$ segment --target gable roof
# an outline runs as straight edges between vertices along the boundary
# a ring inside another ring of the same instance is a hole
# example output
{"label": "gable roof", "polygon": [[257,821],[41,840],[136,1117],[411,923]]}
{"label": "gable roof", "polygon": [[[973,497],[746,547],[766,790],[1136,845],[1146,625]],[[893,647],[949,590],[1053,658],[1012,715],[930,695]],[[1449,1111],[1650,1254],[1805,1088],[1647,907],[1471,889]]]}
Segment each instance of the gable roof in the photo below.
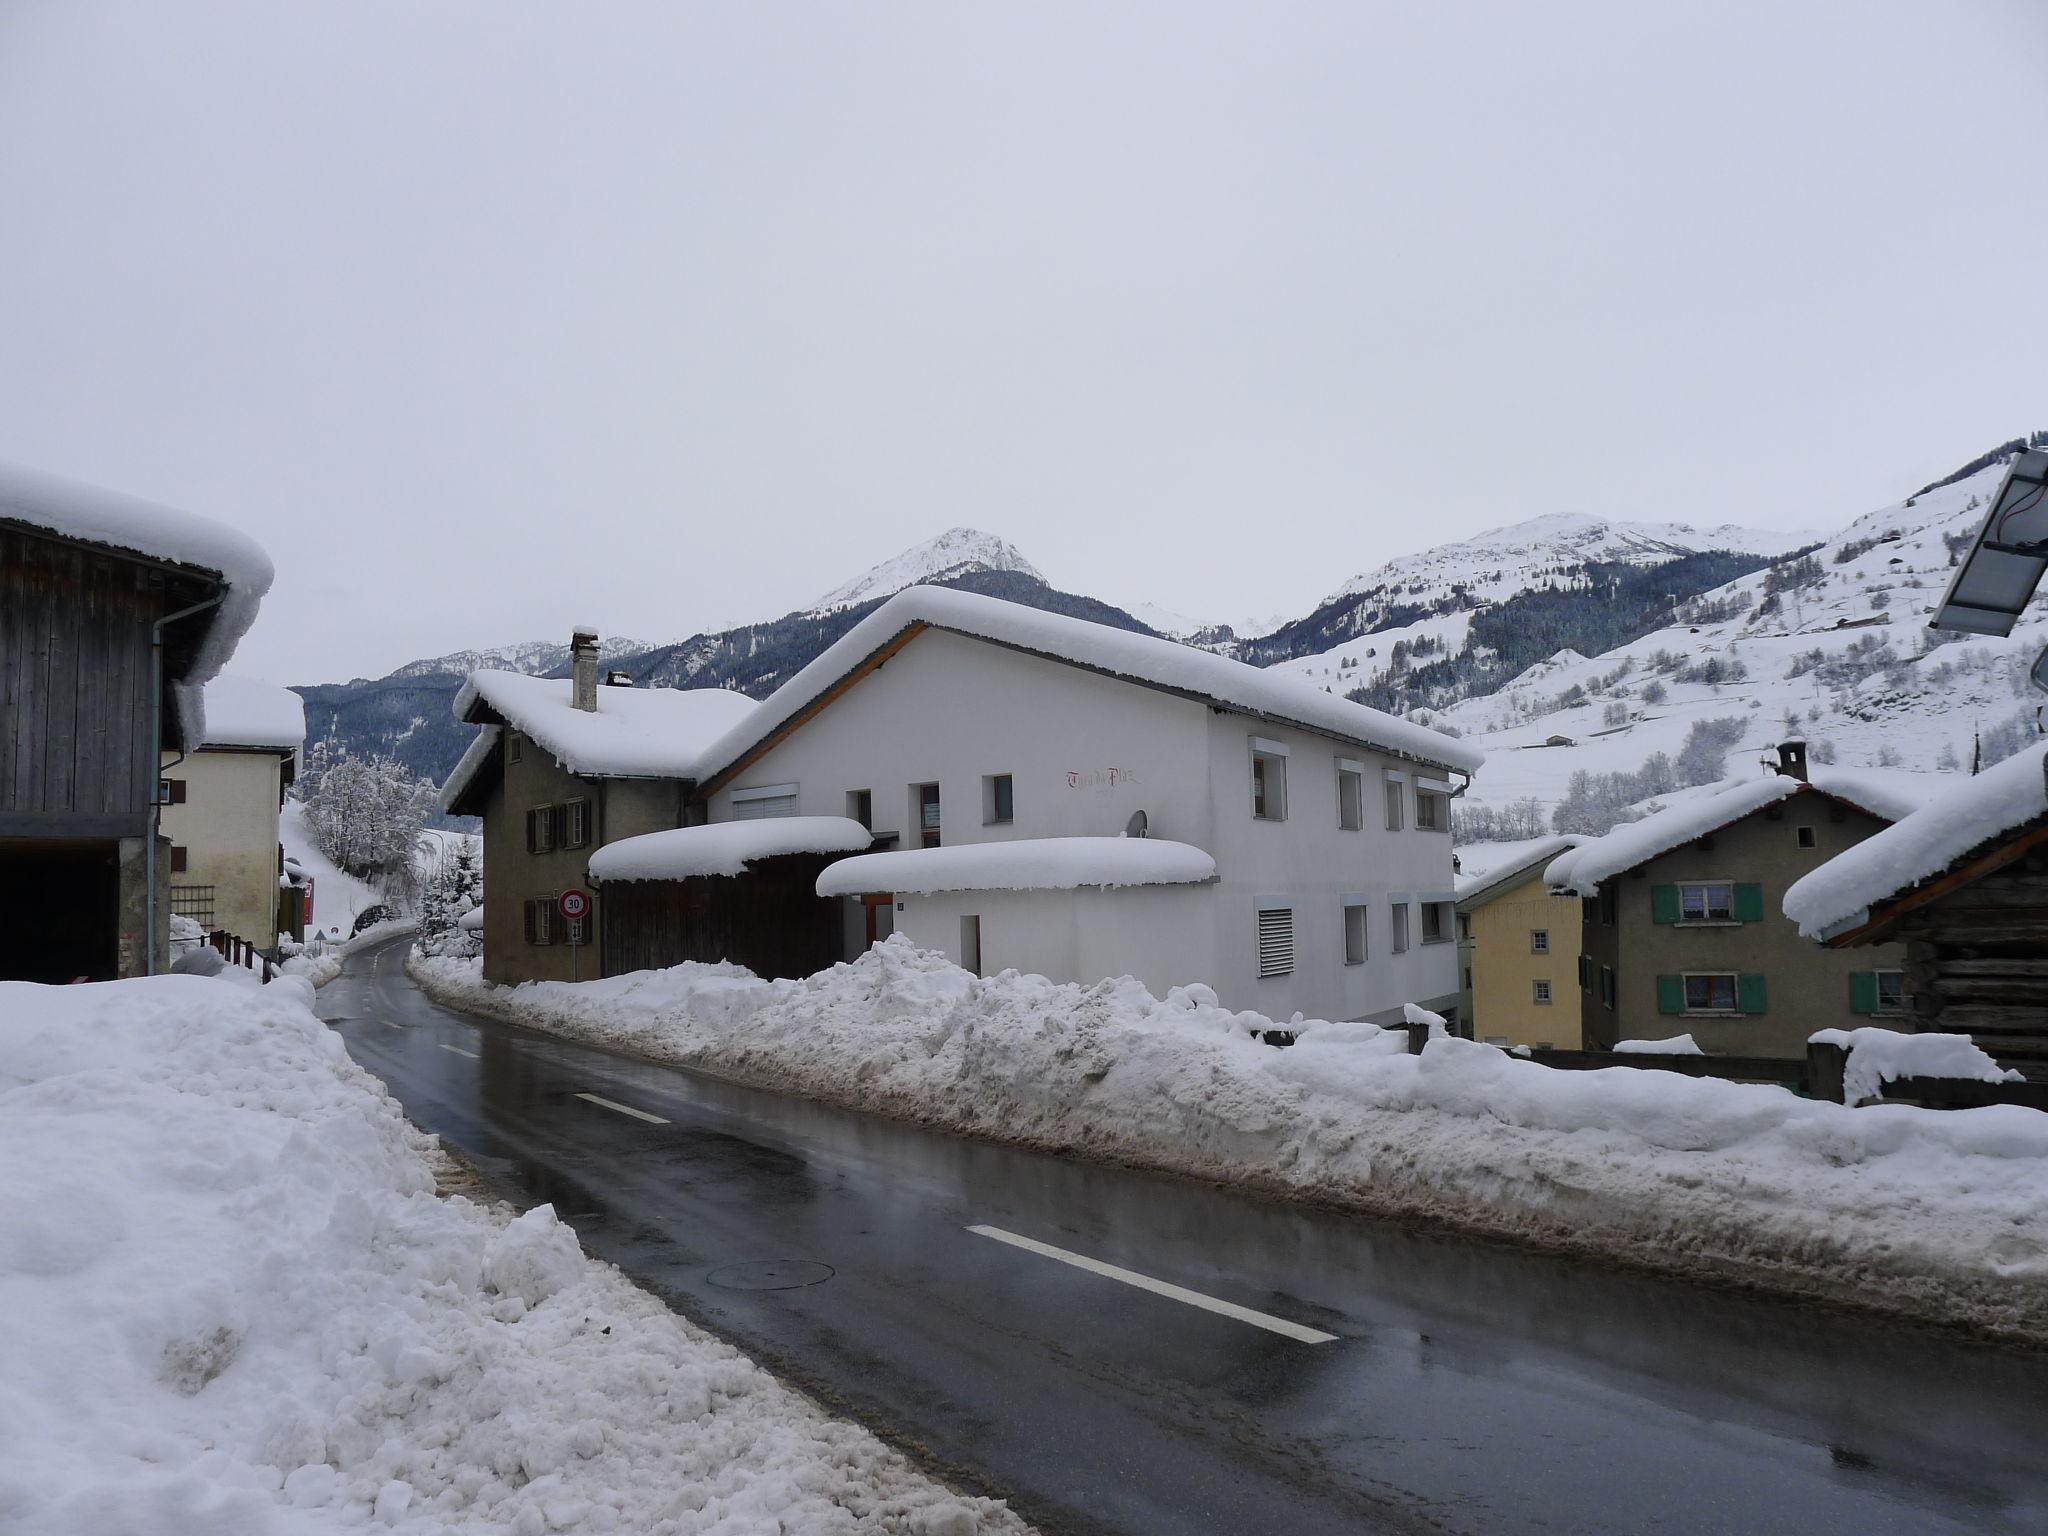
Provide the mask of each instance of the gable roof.
{"label": "gable roof", "polygon": [[570,772],[589,777],[685,779],[694,777],[696,760],[708,744],[758,707],[750,698],[729,690],[599,687],[596,712],[574,709],[571,680],[538,678],[514,672],[488,669],[471,672],[453,703],[458,718],[484,726],[442,786],[441,805],[452,812],[497,751],[500,727],[510,727],[527,736]]}
{"label": "gable roof", "polygon": [[1871,923],[1879,908],[1915,894],[1916,889],[2017,843],[2048,826],[2048,743],[2043,743],[1952,785],[1924,807],[1809,872],[1786,891],[1782,909],[1806,937],[1827,941],[1844,940]]}
{"label": "gable roof", "polygon": [[924,629],[941,629],[1144,686],[1186,696],[1245,715],[1295,727],[1428,765],[1471,774],[1484,762],[1483,753],[1455,739],[1334,695],[1295,677],[1252,666],[1185,645],[960,590],[918,586],[894,595],[770,695],[753,714],[710,745],[699,764],[697,777],[708,792],[824,707],[870,666],[894,653]]}
{"label": "gable roof", "polygon": [[1728,781],[1670,805],[1639,821],[1625,824],[1554,859],[1545,872],[1546,883],[1555,890],[1593,897],[1604,881],[1804,791],[1813,790],[1884,821],[1895,821],[1918,809],[1949,780],[1939,775],[1904,774],[1898,771],[1824,768],[1814,768],[1808,781],[1779,773],[1752,780]]}
{"label": "gable roof", "polygon": [[1455,899],[1460,908],[1481,904],[1516,885],[1563,853],[1578,848],[1587,839],[1577,834],[1562,834],[1534,839],[1504,859],[1468,873],[1461,873],[1455,883]]}

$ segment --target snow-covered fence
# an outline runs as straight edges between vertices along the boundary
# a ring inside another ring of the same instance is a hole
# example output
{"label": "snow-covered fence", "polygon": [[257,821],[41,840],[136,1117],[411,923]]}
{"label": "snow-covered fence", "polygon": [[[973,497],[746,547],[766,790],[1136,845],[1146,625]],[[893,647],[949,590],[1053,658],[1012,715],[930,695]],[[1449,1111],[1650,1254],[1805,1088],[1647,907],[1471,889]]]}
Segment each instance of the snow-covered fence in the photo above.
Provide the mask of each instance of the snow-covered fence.
{"label": "snow-covered fence", "polygon": [[224,930],[217,929],[207,935],[207,942],[229,964],[243,967],[259,974],[261,980],[266,983],[272,979],[273,967],[271,960],[250,942]]}
{"label": "snow-covered fence", "polygon": [[1874,1028],[1850,1030],[1826,1029],[1811,1035],[1808,1045],[1808,1092],[1812,1097],[1852,1105],[1900,1101],[1931,1109],[1969,1109],[2004,1103],[2048,1111],[2048,1082],[2027,1081],[2020,1072],[2002,1068],[1965,1034],[1913,1033]]}

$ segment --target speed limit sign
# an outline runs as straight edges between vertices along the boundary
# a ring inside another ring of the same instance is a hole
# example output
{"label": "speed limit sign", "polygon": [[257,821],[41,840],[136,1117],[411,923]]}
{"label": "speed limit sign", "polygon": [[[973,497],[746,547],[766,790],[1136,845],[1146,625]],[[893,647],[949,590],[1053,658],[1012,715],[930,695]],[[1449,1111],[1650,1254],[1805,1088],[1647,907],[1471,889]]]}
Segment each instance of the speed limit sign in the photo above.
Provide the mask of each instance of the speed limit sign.
{"label": "speed limit sign", "polygon": [[589,895],[581,889],[572,888],[562,891],[558,899],[558,910],[565,919],[576,922],[589,914],[591,902]]}

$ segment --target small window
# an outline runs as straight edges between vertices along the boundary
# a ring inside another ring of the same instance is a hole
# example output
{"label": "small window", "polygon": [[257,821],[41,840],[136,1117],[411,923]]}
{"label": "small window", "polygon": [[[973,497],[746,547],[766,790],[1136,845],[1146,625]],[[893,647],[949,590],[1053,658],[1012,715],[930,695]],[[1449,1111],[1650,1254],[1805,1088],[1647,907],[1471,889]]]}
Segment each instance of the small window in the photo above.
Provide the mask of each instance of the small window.
{"label": "small window", "polygon": [[1448,796],[1440,791],[1428,790],[1418,786],[1415,796],[1416,808],[1415,824],[1418,830],[1433,831],[1448,831]]}
{"label": "small window", "polygon": [[1341,831],[1361,830],[1363,825],[1363,791],[1364,777],[1361,765],[1344,760],[1339,760],[1337,774],[1338,800],[1338,824]]}
{"label": "small window", "polygon": [[518,762],[522,760],[523,738],[519,733],[508,733],[506,740],[507,758],[509,762]]}
{"label": "small window", "polygon": [[1421,903],[1421,939],[1425,944],[1449,941],[1454,936],[1453,903],[1444,901]]}
{"label": "small window", "polygon": [[1282,821],[1286,819],[1286,753],[1275,743],[1267,743],[1254,737],[1251,755],[1252,814],[1255,819]]}
{"label": "small window", "polygon": [[1686,1012],[1731,1013],[1737,1011],[1737,979],[1734,973],[1715,973],[1701,974],[1687,973],[1683,979]]}
{"label": "small window", "polygon": [[1540,955],[1547,955],[1550,951],[1549,935],[1547,929],[1531,929],[1530,934],[1530,953]]}
{"label": "small window", "polygon": [[1804,849],[1811,849],[1817,846],[1816,828],[1809,825],[1803,825],[1796,828],[1797,847]]}
{"label": "small window", "polygon": [[1290,906],[1260,907],[1257,913],[1257,938],[1258,976],[1262,979],[1290,975],[1294,969],[1293,911]]}
{"label": "small window", "polygon": [[733,790],[730,798],[734,820],[789,818],[799,815],[799,784],[785,783]]}
{"label": "small window", "polygon": [[1346,965],[1359,965],[1365,963],[1368,957],[1368,908],[1362,904],[1346,904],[1343,909],[1344,927],[1345,961]]}
{"label": "small window", "polygon": [[188,787],[187,782],[181,779],[163,779],[159,785],[158,799],[160,804],[175,805],[186,803]]}
{"label": "small window", "polygon": [[975,976],[980,976],[982,972],[980,919],[978,915],[969,914],[960,917],[960,966]]}
{"label": "small window", "polygon": [[1614,970],[1610,967],[1602,965],[1599,974],[1599,995],[1601,1003],[1610,1010],[1615,1008],[1617,990]]}
{"label": "small window", "polygon": [[586,799],[566,803],[566,833],[565,846],[569,848],[579,848],[587,846],[590,840],[590,803]]}
{"label": "small window", "polygon": [[1552,1004],[1552,983],[1546,979],[1537,979],[1532,982],[1534,1004],[1546,1006]]}
{"label": "small window", "polygon": [[1599,921],[1602,926],[1613,927],[1617,925],[1618,915],[1618,890],[1612,882],[1603,884],[1599,889],[1598,902]]}
{"label": "small window", "polygon": [[170,873],[175,874],[188,872],[189,855],[186,847],[179,845],[173,845],[170,851]]}
{"label": "small window", "polygon": [[1391,907],[1391,950],[1396,954],[1406,952],[1409,947],[1409,905],[1404,902],[1394,902]]}
{"label": "small window", "polygon": [[532,945],[545,946],[555,943],[555,897],[549,896],[527,900],[524,905],[524,923],[526,942]]}
{"label": "small window", "polygon": [[554,850],[554,819],[551,813],[554,807],[537,807],[528,812],[527,848],[529,852],[540,854],[548,853]]}
{"label": "small window", "polygon": [[1734,886],[1728,882],[1706,882],[1702,883],[1683,883],[1679,886],[1681,922],[1725,922],[1734,920]]}
{"label": "small window", "polygon": [[1014,819],[1013,776],[1008,773],[983,777],[983,802],[984,824],[989,825],[1011,823]]}
{"label": "small window", "polygon": [[871,790],[863,789],[846,792],[846,815],[872,833],[873,827],[873,799]]}
{"label": "small window", "polygon": [[1389,776],[1384,782],[1384,791],[1386,829],[1395,831],[1400,830],[1405,826],[1404,784],[1401,779]]}
{"label": "small window", "polygon": [[1876,983],[1876,1012],[1893,1014],[1906,1012],[1905,975],[1900,970],[1880,970],[1875,973]]}
{"label": "small window", "polygon": [[910,795],[918,847],[940,847],[941,835],[941,813],[940,786],[936,783],[911,785]]}

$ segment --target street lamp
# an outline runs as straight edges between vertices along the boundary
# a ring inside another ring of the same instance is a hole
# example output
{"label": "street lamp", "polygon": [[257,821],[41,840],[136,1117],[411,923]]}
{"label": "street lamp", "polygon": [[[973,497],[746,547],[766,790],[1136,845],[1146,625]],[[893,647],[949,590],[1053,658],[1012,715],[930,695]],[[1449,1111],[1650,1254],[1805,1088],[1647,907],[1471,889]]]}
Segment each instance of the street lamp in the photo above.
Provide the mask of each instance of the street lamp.
{"label": "street lamp", "polygon": [[2048,570],[2048,449],[2023,450],[2015,459],[1992,502],[1970,550],[1953,577],[1931,621],[1930,628],[2006,637]]}

